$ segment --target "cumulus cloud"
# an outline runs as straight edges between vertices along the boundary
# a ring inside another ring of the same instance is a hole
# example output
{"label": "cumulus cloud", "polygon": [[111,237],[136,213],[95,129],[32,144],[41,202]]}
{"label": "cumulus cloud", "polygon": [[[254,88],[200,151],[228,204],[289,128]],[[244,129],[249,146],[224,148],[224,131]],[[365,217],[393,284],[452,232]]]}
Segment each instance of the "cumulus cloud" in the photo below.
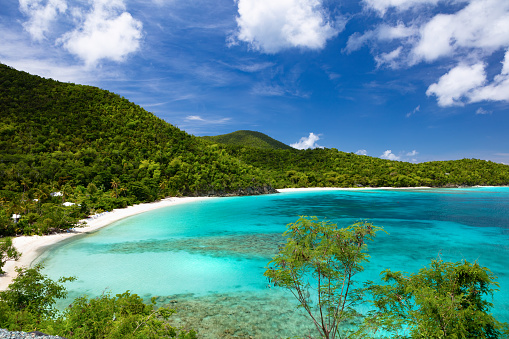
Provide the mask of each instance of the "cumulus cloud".
{"label": "cumulus cloud", "polygon": [[469,97],[470,102],[491,101],[509,101],[509,48],[505,55],[504,61],[502,62],[503,66],[500,74],[495,76],[493,82],[483,87],[476,88]]}
{"label": "cumulus cloud", "polygon": [[361,149],[359,150],[354,154],[361,155],[367,155],[367,151],[365,149]]}
{"label": "cumulus cloud", "polygon": [[484,68],[484,64],[478,63],[472,66],[466,65],[461,65],[457,66],[441,77],[437,83],[430,85],[426,93],[428,96],[435,95],[440,106],[464,105],[462,98],[472,95],[472,91],[485,83],[486,79]]}
{"label": "cumulus cloud", "polygon": [[24,28],[34,40],[39,41],[43,40],[50,29],[51,24],[55,21],[59,13],[64,13],[67,9],[67,5],[65,0],[50,0],[46,1],[40,0],[19,0],[19,5],[20,11],[28,17],[28,21],[22,24]]}
{"label": "cumulus cloud", "polygon": [[344,27],[346,20],[339,19],[334,22],[330,19],[323,8],[320,0],[237,0],[238,10],[237,24],[238,30],[233,38],[232,43],[236,40],[248,43],[254,49],[269,53],[275,53],[288,48],[295,48],[322,49],[328,40],[336,36]]}
{"label": "cumulus cloud", "polygon": [[416,156],[419,152],[418,152],[415,150],[412,151],[407,153],[406,156],[412,157]]}
{"label": "cumulus cloud", "polygon": [[[492,79],[487,79],[485,70],[488,66],[494,52],[509,49],[509,0],[458,0],[450,2],[439,0],[363,0],[364,8],[374,11],[383,21],[373,28],[364,32],[356,32],[349,37],[345,51],[351,53],[365,45],[369,46],[378,68],[383,67],[393,68],[410,67],[420,63],[431,63],[448,58],[454,60],[456,64],[427,89],[427,94],[436,96],[439,106],[463,105],[467,103],[486,101],[509,101],[509,64],[507,52],[504,60],[502,71]],[[385,15],[388,11],[398,13],[398,15]],[[404,11],[412,11],[412,15],[400,14]],[[424,5],[434,10],[421,10]]]}
{"label": "cumulus cloud", "polygon": [[509,101],[509,49],[505,55],[502,69],[500,74],[496,75],[490,84],[486,76],[485,63],[479,63],[471,66],[461,65],[457,66],[441,77],[437,83],[430,85],[426,93],[428,96],[432,95],[436,95],[439,106],[446,106],[463,105],[466,103],[472,103],[486,101]]}
{"label": "cumulus cloud", "polygon": [[292,144],[290,146],[297,149],[305,149],[324,148],[316,143],[319,139],[320,141],[320,136],[313,133],[310,133],[308,137],[302,137],[299,141],[299,142]]}
{"label": "cumulus cloud", "polygon": [[509,46],[509,2],[504,0],[473,0],[468,5],[458,12],[451,14],[439,14],[434,17],[421,28],[420,39],[418,43],[412,51],[416,60],[433,61],[440,57],[452,55],[454,52],[461,53],[465,48],[467,53],[475,49],[479,52],[490,54],[501,47]]}
{"label": "cumulus cloud", "polygon": [[125,3],[121,0],[94,0],[91,11],[85,12],[79,9],[74,10],[75,19],[80,23],[77,28],[63,35],[58,41],[71,53],[77,56],[84,61],[86,65],[91,66],[95,65],[102,59],[107,59],[119,62],[124,60],[129,54],[138,50],[140,46],[140,41],[142,37],[142,23],[131,16],[131,14],[125,11]]}
{"label": "cumulus cloud", "polygon": [[386,150],[381,156],[380,154],[380,158],[384,159],[393,160],[399,161],[401,157],[396,155],[392,153],[392,150]]}

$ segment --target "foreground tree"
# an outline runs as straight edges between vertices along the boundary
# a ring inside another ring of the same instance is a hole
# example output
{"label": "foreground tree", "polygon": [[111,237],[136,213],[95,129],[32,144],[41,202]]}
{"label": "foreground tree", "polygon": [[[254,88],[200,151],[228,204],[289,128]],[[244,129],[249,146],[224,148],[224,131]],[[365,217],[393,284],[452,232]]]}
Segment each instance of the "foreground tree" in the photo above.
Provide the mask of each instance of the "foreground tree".
{"label": "foreground tree", "polygon": [[327,338],[335,338],[341,335],[339,331],[340,324],[353,319],[357,314],[353,307],[361,301],[363,294],[363,289],[355,286],[354,276],[363,271],[362,264],[368,261],[367,246],[366,242],[371,241],[382,228],[374,226],[367,222],[358,222],[346,228],[338,228],[336,224],[326,221],[320,221],[315,217],[301,217],[297,222],[289,224],[284,234],[287,240],[286,244],[269,263],[269,267],[264,274],[274,286],[286,288],[298,299],[300,307],[304,308],[322,337]]}
{"label": "foreground tree", "polygon": [[393,272],[389,270],[382,271],[382,280],[389,284],[383,285],[372,285],[370,291],[373,297],[373,303],[376,310],[372,312],[369,320],[375,328],[382,329],[393,338],[507,338],[509,331],[508,324],[498,322],[489,312],[494,305],[485,299],[486,296],[492,296],[499,286],[495,277],[488,268],[480,266],[477,262],[471,263],[464,261],[452,263],[439,260],[432,260],[430,266],[421,269],[418,273],[407,275],[401,272]]}
{"label": "foreground tree", "polygon": [[0,274],[4,274],[5,273],[2,268],[7,260],[15,260],[19,259],[20,255],[21,255],[12,244],[12,240],[9,236],[5,238],[0,238]]}

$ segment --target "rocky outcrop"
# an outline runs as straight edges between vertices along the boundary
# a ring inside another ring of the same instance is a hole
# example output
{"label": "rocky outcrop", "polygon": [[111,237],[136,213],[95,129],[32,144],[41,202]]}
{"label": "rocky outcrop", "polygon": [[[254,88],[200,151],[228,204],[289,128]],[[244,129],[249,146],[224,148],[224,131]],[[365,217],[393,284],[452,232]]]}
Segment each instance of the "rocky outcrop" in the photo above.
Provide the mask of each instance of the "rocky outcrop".
{"label": "rocky outcrop", "polygon": [[236,190],[215,190],[213,189],[208,191],[202,192],[195,192],[192,194],[186,194],[189,196],[202,196],[217,197],[240,196],[246,196],[259,195],[279,193],[274,187],[267,185],[266,186],[254,187],[240,188]]}

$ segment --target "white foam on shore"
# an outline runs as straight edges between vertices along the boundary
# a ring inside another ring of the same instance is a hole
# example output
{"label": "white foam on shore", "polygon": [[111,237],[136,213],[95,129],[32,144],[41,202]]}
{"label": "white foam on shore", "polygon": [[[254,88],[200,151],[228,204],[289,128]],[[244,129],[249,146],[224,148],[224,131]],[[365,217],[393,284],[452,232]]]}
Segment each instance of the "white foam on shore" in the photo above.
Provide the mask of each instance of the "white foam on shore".
{"label": "white foam on shore", "polygon": [[79,234],[92,232],[124,218],[159,208],[208,199],[208,197],[178,197],[180,198],[171,197],[155,202],[136,205],[121,209],[115,209],[111,211],[92,216],[81,221],[86,221],[86,226],[74,228],[71,232],[54,234],[41,236],[22,236],[13,238],[13,244],[18,251],[22,253],[21,258],[16,261],[7,261],[2,269],[7,273],[0,276],[0,290],[6,290],[16,275],[15,267],[30,266],[34,260],[38,258],[46,247],[53,245],[59,242]]}

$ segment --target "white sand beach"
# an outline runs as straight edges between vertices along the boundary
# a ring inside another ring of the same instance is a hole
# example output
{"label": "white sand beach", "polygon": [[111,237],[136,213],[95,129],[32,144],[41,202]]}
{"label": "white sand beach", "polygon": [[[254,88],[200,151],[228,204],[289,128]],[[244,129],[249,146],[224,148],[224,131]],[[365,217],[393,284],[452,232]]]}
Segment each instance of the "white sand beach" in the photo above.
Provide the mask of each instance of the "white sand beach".
{"label": "white sand beach", "polygon": [[0,276],[0,290],[6,290],[16,275],[15,267],[29,266],[43,251],[47,247],[79,234],[92,232],[124,218],[159,208],[208,199],[208,197],[178,197],[180,198],[171,197],[155,202],[136,205],[122,209],[118,209],[92,216],[90,218],[82,220],[86,222],[85,227],[76,227],[72,232],[47,235],[43,236],[22,236],[13,238],[13,244],[22,255],[17,261],[7,261],[3,269],[6,273]]}
{"label": "white sand beach", "polygon": [[299,188],[294,188],[276,189],[280,193],[300,192],[321,191],[338,191],[367,190],[398,190],[421,189],[429,189],[432,187],[421,186],[423,187],[363,187],[345,188],[323,187]]}

